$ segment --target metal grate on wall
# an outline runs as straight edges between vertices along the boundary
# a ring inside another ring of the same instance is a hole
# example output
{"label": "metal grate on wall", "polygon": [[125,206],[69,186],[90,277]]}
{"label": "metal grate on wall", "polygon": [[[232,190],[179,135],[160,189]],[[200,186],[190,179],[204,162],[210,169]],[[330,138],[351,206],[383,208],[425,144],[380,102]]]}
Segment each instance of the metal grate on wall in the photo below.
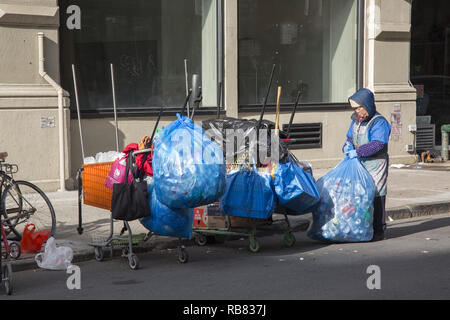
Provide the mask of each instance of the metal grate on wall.
{"label": "metal grate on wall", "polygon": [[[291,124],[290,138],[292,141],[288,144],[290,149],[303,149],[322,148],[322,123],[304,123],[300,124]],[[288,129],[288,124],[284,124],[282,128],[286,133]]]}
{"label": "metal grate on wall", "polygon": [[435,133],[435,125],[433,124],[417,124],[416,139],[416,150],[417,152],[426,151],[430,151],[434,149]]}

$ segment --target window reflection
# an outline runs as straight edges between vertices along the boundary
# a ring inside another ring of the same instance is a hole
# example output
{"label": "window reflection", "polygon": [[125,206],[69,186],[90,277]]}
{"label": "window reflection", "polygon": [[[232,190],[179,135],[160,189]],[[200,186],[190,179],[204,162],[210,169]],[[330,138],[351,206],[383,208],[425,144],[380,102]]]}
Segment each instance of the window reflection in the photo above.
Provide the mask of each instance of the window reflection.
{"label": "window reflection", "polygon": [[[283,89],[281,103],[294,102],[299,90],[303,91],[302,102],[346,102],[348,97],[356,90],[356,64],[357,0],[239,0],[239,105],[261,104],[265,96],[273,63],[277,65],[275,80]],[[275,101],[275,89],[269,97],[269,101]]]}
{"label": "window reflection", "polygon": [[[200,75],[203,94],[203,106],[216,106],[217,76],[217,11],[216,0],[195,0],[191,1],[179,0],[77,0],[76,4],[81,8],[81,30],[67,30],[65,22],[67,18],[66,9],[74,1],[62,0],[60,4],[61,24],[61,69],[63,87],[74,97],[71,64],[76,65],[81,110],[112,109],[112,97],[110,64],[114,64],[117,102],[119,108],[144,108],[165,106],[170,107],[178,107],[183,104],[186,94],[185,68],[184,59],[188,60],[188,71],[191,76],[195,73]],[[75,99],[71,99],[72,108],[75,108]]]}
{"label": "window reflection", "polygon": [[431,116],[430,123],[436,125],[435,132],[435,144],[441,145],[441,132],[440,127],[444,124],[450,123],[450,6],[447,0],[437,0],[433,1],[419,0],[415,0],[412,4],[411,55],[410,75],[411,81],[417,89],[417,116]]}

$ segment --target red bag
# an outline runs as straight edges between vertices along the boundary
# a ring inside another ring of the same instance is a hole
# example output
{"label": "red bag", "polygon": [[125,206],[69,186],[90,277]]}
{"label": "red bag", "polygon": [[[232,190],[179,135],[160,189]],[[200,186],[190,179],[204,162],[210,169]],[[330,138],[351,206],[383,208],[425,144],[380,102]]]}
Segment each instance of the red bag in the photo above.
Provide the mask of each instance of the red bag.
{"label": "red bag", "polygon": [[27,224],[23,232],[22,239],[20,242],[20,245],[22,252],[29,253],[35,253],[40,251],[43,244],[48,238],[50,234],[50,230],[45,230],[34,232],[36,226],[32,224]]}
{"label": "red bag", "polygon": [[[112,189],[114,184],[119,183],[124,183],[125,177],[126,163],[122,162],[128,157],[124,157],[120,159],[119,158],[115,160],[107,177],[105,182],[105,186],[108,188]],[[132,177],[130,174],[128,178],[128,183],[131,184],[132,182]]]}
{"label": "red bag", "polygon": [[[151,177],[153,176],[152,163],[152,152],[146,154],[142,153],[136,155],[135,163],[139,172],[143,172],[146,175]],[[134,143],[131,143],[127,145],[127,146],[122,152],[128,155],[131,151],[132,152],[140,150],[138,144]],[[144,160],[145,157],[145,162]]]}

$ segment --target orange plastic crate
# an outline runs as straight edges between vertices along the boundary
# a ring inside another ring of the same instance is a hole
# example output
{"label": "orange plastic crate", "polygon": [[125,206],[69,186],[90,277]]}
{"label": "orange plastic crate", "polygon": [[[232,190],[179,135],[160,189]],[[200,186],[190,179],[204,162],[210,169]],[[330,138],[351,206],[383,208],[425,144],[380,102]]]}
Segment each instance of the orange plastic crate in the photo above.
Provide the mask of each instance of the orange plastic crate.
{"label": "orange plastic crate", "polygon": [[102,162],[104,163],[87,164],[83,165],[82,180],[82,184],[84,193],[83,197],[84,201],[83,202],[84,204],[104,209],[111,210],[112,193],[112,189],[106,187],[105,182],[111,168],[114,162]]}

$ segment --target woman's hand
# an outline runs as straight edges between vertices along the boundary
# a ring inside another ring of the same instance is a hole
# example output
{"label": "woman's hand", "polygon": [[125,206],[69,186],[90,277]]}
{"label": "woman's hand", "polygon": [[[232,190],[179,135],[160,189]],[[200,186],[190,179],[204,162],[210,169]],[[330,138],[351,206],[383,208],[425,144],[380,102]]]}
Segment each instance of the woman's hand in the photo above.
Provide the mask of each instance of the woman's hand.
{"label": "woman's hand", "polygon": [[349,158],[350,159],[357,158],[358,156],[356,150],[353,149],[349,151],[347,155]]}
{"label": "woman's hand", "polygon": [[351,142],[347,140],[343,148],[343,153],[347,155],[351,150],[354,150],[354,148]]}

